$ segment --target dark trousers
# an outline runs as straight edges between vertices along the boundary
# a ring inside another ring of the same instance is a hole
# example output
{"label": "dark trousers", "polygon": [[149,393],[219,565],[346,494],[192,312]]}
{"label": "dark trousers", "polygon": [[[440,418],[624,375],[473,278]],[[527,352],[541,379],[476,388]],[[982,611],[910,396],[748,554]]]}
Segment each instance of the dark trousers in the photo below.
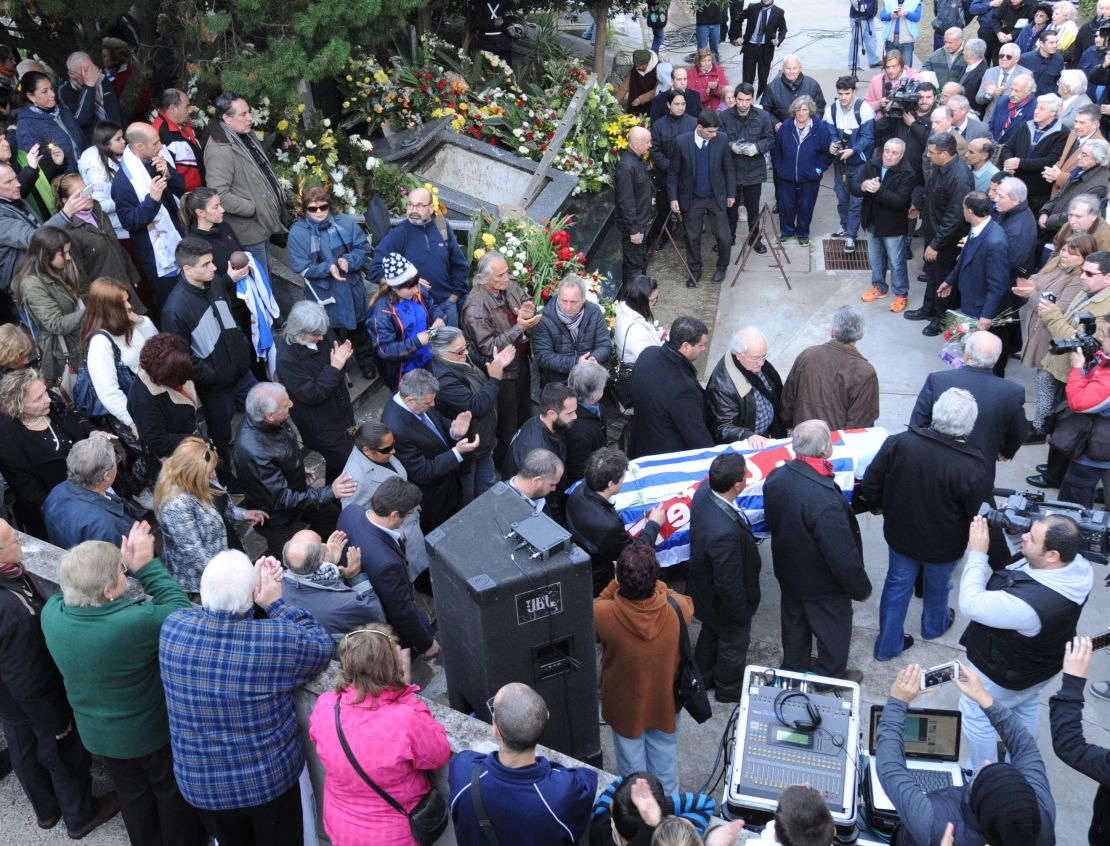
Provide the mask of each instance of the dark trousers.
{"label": "dark trousers", "polygon": [[115,785],[131,846],[196,846],[207,842],[207,837],[196,810],[185,801],[181,794],[174,776],[171,747],[168,743],[161,748],[147,755],[132,759],[104,758]]}
{"label": "dark trousers", "polygon": [[706,685],[716,687],[718,699],[738,700],[750,642],[751,619],[743,623],[732,623],[712,625],[703,621],[702,626],[694,652],[694,658]]}
{"label": "dark trousers", "polygon": [[333,329],[340,343],[350,339],[354,352],[354,357],[358,366],[363,374],[374,374],[374,348],[365,324],[359,322],[356,328],[352,330],[341,328]]}
{"label": "dark trousers", "polygon": [[732,207],[727,209],[730,232],[735,243],[740,209],[741,203],[746,210],[748,231],[746,240],[750,243],[754,243],[759,240],[761,235],[758,222],[762,183],[752,185],[738,186],[739,194],[737,201]]}
{"label": "dark trousers", "polygon": [[810,235],[810,227],[820,185],[820,182],[796,182],[780,179],[778,183],[778,204],[782,237],[795,236],[808,239]]}
{"label": "dark trousers", "polygon": [[178,274],[173,276],[157,277],[152,277],[151,288],[154,300],[154,306],[153,311],[160,315],[163,306],[170,293],[176,285],[179,278]]}
{"label": "dark trousers", "polygon": [[629,234],[622,234],[621,246],[622,250],[622,286],[627,286],[635,276],[644,273],[648,245],[647,234],[645,229],[641,242],[637,244],[632,243]]}
{"label": "dark trousers", "polygon": [[208,439],[218,448],[231,443],[232,437],[232,420],[235,409],[243,411],[246,395],[257,382],[255,376],[248,369],[235,385],[219,390],[197,388],[198,397],[202,404],[202,408],[207,426]]}
{"label": "dark trousers", "polygon": [[722,9],[722,20],[720,32],[720,42],[739,39],[742,35],[743,15],[746,0],[730,0],[726,9]]}
{"label": "dark trousers", "polygon": [[1106,487],[1106,480],[1110,478],[1110,471],[1100,468],[1070,462],[1060,486],[1057,498],[1059,501],[1077,503],[1089,508],[1093,508],[1096,490],[1099,482],[1103,481]]}
{"label": "dark trousers", "polygon": [[938,251],[937,258],[931,262],[924,262],[924,272],[926,276],[926,286],[922,308],[932,315],[933,320],[939,320],[944,314],[948,307],[948,298],[941,298],[937,296],[937,288],[948,278],[958,259],[958,253],[954,247],[944,247]]}
{"label": "dark trousers", "polygon": [[219,841],[220,846],[304,846],[303,822],[299,783],[295,782],[289,790],[267,803],[240,809],[216,810],[197,809],[205,830]]}
{"label": "dark trousers", "polygon": [[782,669],[798,672],[810,672],[810,658],[813,638],[817,640],[817,660],[814,670],[818,674],[837,678],[847,667],[852,630],[852,608],[850,598],[846,596],[809,600],[801,600],[783,593],[781,600],[781,618],[783,657]]}
{"label": "dark trousers", "polygon": [[75,728],[59,741],[50,733],[26,723],[15,723],[5,720],[0,723],[9,749],[12,768],[26,795],[38,820],[45,821],[54,820],[60,813],[68,830],[77,830],[92,819],[98,809],[91,787],[91,757],[83,746]]}
{"label": "dark trousers", "polygon": [[499,470],[502,466],[511,441],[516,432],[532,415],[531,390],[531,375],[528,360],[518,357],[517,361],[520,365],[519,375],[513,379],[502,379],[498,395],[497,443],[494,450],[494,461]]}
{"label": "dark trousers", "polygon": [[255,531],[264,538],[267,544],[267,554],[281,560],[283,547],[295,533],[305,528],[310,528],[326,540],[335,530],[340,513],[338,502],[333,501],[318,507],[304,507],[293,520],[283,519],[275,525],[270,519],[255,527]]}
{"label": "dark trousers", "polygon": [[316,432],[301,430],[302,440],[305,447],[319,453],[325,459],[325,483],[329,485],[341,474],[345,465],[351,454],[351,447],[344,437],[332,431]]}
{"label": "dark trousers", "polygon": [[[1051,487],[1059,487],[1069,468],[1070,460],[1069,455],[1049,445],[1046,471],[1042,474]],[[1054,393],[1052,405],[1053,409],[1066,399],[1066,384],[1054,379]]]}
{"label": "dark trousers", "polygon": [[761,96],[766,88],[775,48],[773,44],[767,43],[760,45],[745,43],[743,47],[743,65],[742,74],[744,83],[754,84],[758,75],[757,97]]}
{"label": "dark trousers", "polygon": [[720,271],[726,271],[728,267],[731,243],[725,209],[721,208],[713,196],[703,198],[693,197],[689,207],[682,212],[686,235],[686,255],[688,266],[695,279],[700,277],[702,264],[701,249],[701,237],[704,221],[707,216],[718,245],[716,269]]}

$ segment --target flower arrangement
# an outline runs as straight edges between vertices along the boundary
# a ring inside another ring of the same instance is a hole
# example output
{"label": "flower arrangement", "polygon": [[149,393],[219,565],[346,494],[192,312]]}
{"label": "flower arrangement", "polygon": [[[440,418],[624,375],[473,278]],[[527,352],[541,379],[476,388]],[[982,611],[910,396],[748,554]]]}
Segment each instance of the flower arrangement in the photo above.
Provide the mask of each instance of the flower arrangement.
{"label": "flower arrangement", "polygon": [[511,274],[533,299],[538,307],[547,302],[554,293],[561,278],[568,273],[584,274],[585,256],[571,246],[568,228],[573,220],[568,216],[556,216],[541,226],[527,219],[498,219],[482,212],[475,219],[471,243],[475,246],[470,257],[476,261],[492,249],[500,252],[508,264]]}
{"label": "flower arrangement", "polygon": [[[958,368],[964,366],[963,356],[965,343],[968,336],[978,328],[978,320],[958,311],[948,310],[940,322],[940,326],[945,344],[938,356],[951,367]],[[1016,321],[1020,319],[1016,309],[1008,308],[998,314],[991,322],[991,327],[1000,327]]]}

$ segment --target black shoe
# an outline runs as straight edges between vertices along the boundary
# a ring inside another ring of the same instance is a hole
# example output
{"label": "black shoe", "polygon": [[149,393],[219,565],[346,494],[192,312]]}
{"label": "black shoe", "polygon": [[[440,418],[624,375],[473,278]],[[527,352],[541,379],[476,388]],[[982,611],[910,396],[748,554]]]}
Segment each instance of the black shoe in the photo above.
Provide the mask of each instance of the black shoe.
{"label": "black shoe", "polygon": [[360,369],[362,375],[365,380],[370,381],[374,379],[375,375],[375,369],[371,366],[361,366]]}
{"label": "black shoe", "polygon": [[113,791],[106,794],[98,799],[98,810],[92,819],[77,829],[67,831],[69,838],[77,840],[82,839],[98,827],[116,815],[121,810],[117,792]]}
{"label": "black shoe", "polygon": [[761,240],[755,243],[752,249],[758,254],[762,255],[767,253],[768,249]]}
{"label": "black shoe", "polygon": [[830,237],[833,238],[843,238],[845,235],[845,229],[841,228],[831,234]]}
{"label": "black shoe", "polygon": [[40,829],[47,830],[53,829],[57,824],[61,818],[61,812],[52,817],[47,819],[38,819],[37,824]]}
{"label": "black shoe", "polygon": [[722,694],[719,689],[715,690],[713,695],[715,700],[720,703],[730,704],[739,702],[739,695]]}
{"label": "black shoe", "polygon": [[931,321],[934,315],[923,307],[921,308],[907,311],[903,313],[903,317],[908,320],[915,321]]}
{"label": "black shoe", "polygon": [[906,259],[907,261],[912,260],[914,256],[911,248],[907,245],[905,253]]}
{"label": "black shoe", "polygon": [[1038,464],[1035,468],[1038,474],[1042,474],[1042,475],[1046,472],[1048,467],[1047,463],[1042,464]]}
{"label": "black shoe", "polygon": [[932,321],[922,329],[922,333],[924,336],[933,337],[939,335],[941,331],[939,323]]}
{"label": "black shoe", "polygon": [[923,273],[921,274],[920,274],[916,277],[917,281],[922,282],[927,282],[927,278],[925,274]]}
{"label": "black shoe", "polygon": [[[951,628],[954,623],[956,613],[954,607],[949,607],[947,610],[947,620],[941,635],[936,636],[938,637],[942,636]],[[927,638],[923,636],[923,640],[934,640],[937,638]]]}
{"label": "black shoe", "polygon": [[714,242],[712,249],[712,251],[716,253],[719,252],[719,245],[715,243]]}
{"label": "black shoe", "polygon": [[1025,445],[1046,444],[1047,435],[1043,430],[1032,428],[1030,433],[1023,442]]}
{"label": "black shoe", "polygon": [[697,282],[694,278],[688,278],[686,281],[686,287],[689,289],[696,288],[698,287]]}
{"label": "black shoe", "polygon": [[721,270],[717,270],[714,274],[712,281],[715,284],[719,284],[723,282],[725,278],[725,271]]}
{"label": "black shoe", "polygon": [[1051,482],[1043,473],[1035,475],[1026,478],[1027,484],[1043,489],[1054,488],[1058,488],[1060,484]]}
{"label": "black shoe", "polygon": [[907,650],[914,646],[915,640],[912,635],[904,634],[903,637],[903,651]]}
{"label": "black shoe", "polygon": [[1097,504],[1101,504],[1105,505],[1105,493],[1104,488],[1100,486],[1096,490],[1094,498],[1094,502]]}

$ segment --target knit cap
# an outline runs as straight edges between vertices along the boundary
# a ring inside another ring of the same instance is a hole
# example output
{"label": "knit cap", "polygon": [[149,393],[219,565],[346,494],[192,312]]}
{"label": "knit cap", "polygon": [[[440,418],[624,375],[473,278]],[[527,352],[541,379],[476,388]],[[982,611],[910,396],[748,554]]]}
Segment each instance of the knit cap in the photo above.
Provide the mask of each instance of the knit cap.
{"label": "knit cap", "polygon": [[651,62],[652,55],[651,51],[646,49],[633,50],[632,57],[632,62],[634,66],[647,64]]}
{"label": "knit cap", "polygon": [[417,277],[418,272],[415,266],[403,255],[396,253],[388,253],[382,261],[383,280],[391,287],[400,287]]}
{"label": "knit cap", "polygon": [[1024,777],[1013,765],[1006,763],[995,763],[980,769],[971,785],[969,797],[970,806],[988,843],[1009,844],[1035,844],[1041,829],[1041,816],[1035,793]]}

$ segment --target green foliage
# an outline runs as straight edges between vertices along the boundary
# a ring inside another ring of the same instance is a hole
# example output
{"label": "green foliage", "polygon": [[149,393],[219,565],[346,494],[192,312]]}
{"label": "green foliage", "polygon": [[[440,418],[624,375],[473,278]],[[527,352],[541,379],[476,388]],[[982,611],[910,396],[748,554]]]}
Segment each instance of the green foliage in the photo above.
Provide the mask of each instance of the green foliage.
{"label": "green foliage", "polygon": [[1079,5],[1079,20],[1084,21],[1088,20],[1094,17],[1096,9],[1096,0],[1080,0]]}

